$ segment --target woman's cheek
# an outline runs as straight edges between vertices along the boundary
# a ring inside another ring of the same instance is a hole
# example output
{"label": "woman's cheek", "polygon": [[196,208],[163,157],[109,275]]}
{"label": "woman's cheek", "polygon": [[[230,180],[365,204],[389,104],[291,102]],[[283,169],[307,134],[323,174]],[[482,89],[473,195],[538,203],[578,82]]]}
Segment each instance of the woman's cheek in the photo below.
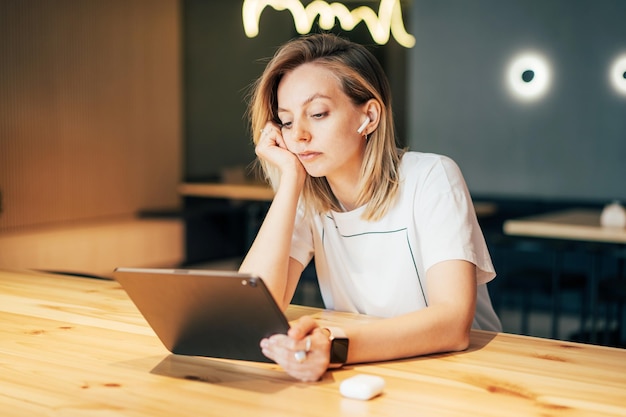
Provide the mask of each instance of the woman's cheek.
{"label": "woman's cheek", "polygon": [[292,147],[292,143],[289,138],[289,134],[287,133],[288,134],[283,133],[282,138],[282,147],[286,149],[292,153],[295,153]]}

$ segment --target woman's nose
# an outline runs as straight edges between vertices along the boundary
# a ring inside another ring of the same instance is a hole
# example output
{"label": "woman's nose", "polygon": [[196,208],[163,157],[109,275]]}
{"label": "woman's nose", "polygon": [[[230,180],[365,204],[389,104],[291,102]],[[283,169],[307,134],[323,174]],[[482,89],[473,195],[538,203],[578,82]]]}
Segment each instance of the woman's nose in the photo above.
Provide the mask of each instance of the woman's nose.
{"label": "woman's nose", "polygon": [[294,137],[293,135],[294,140],[299,141],[308,141],[312,138],[306,122],[304,121],[294,121],[293,129]]}

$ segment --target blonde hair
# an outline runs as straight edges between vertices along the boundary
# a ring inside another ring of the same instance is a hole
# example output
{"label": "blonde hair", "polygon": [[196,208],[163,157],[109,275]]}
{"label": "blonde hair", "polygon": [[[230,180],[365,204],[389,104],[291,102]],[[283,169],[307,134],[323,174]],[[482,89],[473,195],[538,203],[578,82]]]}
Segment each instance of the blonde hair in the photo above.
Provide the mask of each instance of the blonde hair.
{"label": "blonde hair", "polygon": [[[377,128],[370,135],[367,141],[363,163],[361,169],[357,206],[367,205],[362,217],[367,220],[376,220],[381,218],[394,203],[399,183],[399,164],[401,153],[396,147],[391,101],[391,90],[386,76],[379,62],[364,46],[349,41],[332,34],[324,33],[304,36],[291,40],[279,48],[267,65],[263,73],[252,86],[252,92],[248,112],[254,144],[260,140],[260,130],[269,121],[280,123],[277,113],[277,88],[283,76],[302,64],[313,62],[332,71],[339,81],[343,91],[355,105],[363,104],[372,99],[378,101],[381,107],[381,117]],[[301,198],[307,209],[320,213],[330,210],[341,211],[340,205],[333,193],[325,177],[318,178],[307,176]],[[275,190],[278,186],[280,179],[277,169],[265,161],[260,161],[266,178]]]}

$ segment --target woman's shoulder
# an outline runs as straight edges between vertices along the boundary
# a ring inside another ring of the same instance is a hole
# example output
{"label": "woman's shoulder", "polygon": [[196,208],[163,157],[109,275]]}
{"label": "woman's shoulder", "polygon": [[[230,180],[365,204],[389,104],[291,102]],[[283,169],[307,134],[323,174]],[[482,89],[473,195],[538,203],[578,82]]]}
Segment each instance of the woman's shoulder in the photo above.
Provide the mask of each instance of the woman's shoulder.
{"label": "woman's shoulder", "polygon": [[458,170],[458,167],[455,161],[451,158],[445,155],[439,154],[414,151],[407,151],[402,155],[401,164],[401,170],[405,172],[418,170],[425,170],[429,171],[435,167],[440,166],[447,170],[448,169]]}

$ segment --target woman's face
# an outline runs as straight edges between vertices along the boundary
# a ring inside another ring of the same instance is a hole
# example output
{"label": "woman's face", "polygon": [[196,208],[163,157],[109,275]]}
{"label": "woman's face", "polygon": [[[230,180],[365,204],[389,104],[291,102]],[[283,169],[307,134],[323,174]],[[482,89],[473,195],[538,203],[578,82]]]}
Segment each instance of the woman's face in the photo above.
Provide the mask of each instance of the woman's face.
{"label": "woman's face", "polygon": [[356,106],[342,90],[338,80],[331,71],[320,65],[313,63],[308,63],[300,66],[283,76],[277,90],[278,116],[282,125],[282,135],[288,150],[297,156],[310,176],[325,177],[331,182],[335,179],[341,181],[349,180],[353,181],[358,180],[366,142],[363,134],[358,134],[357,130],[367,117],[366,106]]}

